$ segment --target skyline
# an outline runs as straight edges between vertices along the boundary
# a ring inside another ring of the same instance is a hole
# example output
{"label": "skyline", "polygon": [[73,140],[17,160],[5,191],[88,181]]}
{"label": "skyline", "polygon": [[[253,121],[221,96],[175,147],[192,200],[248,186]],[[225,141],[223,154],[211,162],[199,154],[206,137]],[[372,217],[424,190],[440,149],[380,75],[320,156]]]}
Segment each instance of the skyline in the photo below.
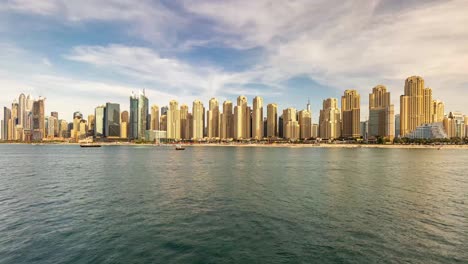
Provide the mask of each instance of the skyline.
{"label": "skyline", "polygon": [[[21,93],[46,96],[48,100],[47,110],[59,112],[68,119],[75,110],[90,114],[104,97],[110,102],[119,103],[123,109],[129,109],[127,97],[132,91],[145,90],[151,101],[161,106],[177,97],[179,104],[190,105],[196,98],[206,103],[212,97],[234,101],[239,93],[251,98],[258,95],[264,97],[264,102],[277,102],[279,110],[291,107],[301,110],[310,96],[312,108],[312,119],[317,122],[322,98],[340,98],[343,90],[356,89],[362,96],[378,84],[384,84],[393,95],[391,103],[395,105],[395,113],[399,112],[399,95],[403,94],[404,80],[409,75],[423,76],[428,86],[434,89],[436,98],[446,103],[446,112],[455,111],[468,112],[468,107],[463,96],[467,89],[468,34],[464,27],[468,20],[464,13],[468,4],[462,1],[431,2],[405,1],[364,1],[359,4],[344,4],[331,1],[298,1],[287,3],[232,1],[222,3],[211,1],[176,1],[142,2],[105,0],[82,6],[76,1],[40,1],[16,0],[9,1],[0,7],[0,46],[3,50],[0,61],[0,104],[7,106]],[[365,95],[361,100],[361,108],[368,108],[368,99]],[[221,12],[226,10],[244,10],[242,12]],[[361,119],[367,118],[365,111],[361,111]]]}

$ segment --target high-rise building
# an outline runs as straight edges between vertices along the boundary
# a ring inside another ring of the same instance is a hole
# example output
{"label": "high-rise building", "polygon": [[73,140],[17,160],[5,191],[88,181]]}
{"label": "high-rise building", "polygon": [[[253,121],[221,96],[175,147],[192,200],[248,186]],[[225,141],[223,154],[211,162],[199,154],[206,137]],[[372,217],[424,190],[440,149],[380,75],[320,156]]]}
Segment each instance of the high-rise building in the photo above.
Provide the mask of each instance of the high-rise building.
{"label": "high-rise building", "polygon": [[267,137],[274,137],[272,138],[278,137],[278,113],[277,115],[278,108],[277,104],[272,103],[267,105]]}
{"label": "high-rise building", "polygon": [[[112,138],[120,138],[120,134],[121,130],[120,125],[120,105],[115,103],[106,103],[106,105],[104,113],[104,133],[105,137]],[[89,119],[88,122],[90,121]]]}
{"label": "high-rise building", "polygon": [[226,100],[223,104],[223,112],[221,116],[221,138],[226,139],[233,138],[234,136],[234,120],[233,109],[233,105],[231,101]]}
{"label": "high-rise building", "polygon": [[159,110],[159,106],[157,105],[152,105],[151,108],[151,117],[150,130],[159,130],[160,117]]}
{"label": "high-rise building", "polygon": [[259,140],[263,138],[264,137],[263,130],[263,98],[257,96],[253,99],[252,120],[252,138]]}
{"label": "high-rise building", "polygon": [[209,109],[207,113],[207,134],[208,138],[219,138],[220,136],[220,118],[219,103],[217,99],[212,97],[209,101]]}
{"label": "high-rise building", "polygon": [[71,138],[77,142],[80,138],[81,136],[84,132],[80,130],[84,128],[81,124],[83,120],[83,114],[82,116],[81,112],[78,111],[73,114],[73,126],[71,132]]}
{"label": "high-rise building", "polygon": [[360,129],[361,137],[366,140],[368,139],[369,135],[369,120],[365,120],[367,121],[361,121],[360,123],[361,127]]}
{"label": "high-rise building", "polygon": [[189,112],[189,108],[188,105],[184,104],[183,103],[180,107],[180,127],[181,133],[180,131],[181,137],[181,139],[188,140],[190,139],[190,134],[191,134],[188,129],[188,127],[189,125],[187,120]]}
{"label": "high-rise building", "polygon": [[11,111],[9,108],[5,107],[4,108],[3,115],[4,113],[3,122],[2,138],[5,140],[11,140],[11,134],[10,130],[11,120]]}
{"label": "high-rise building", "polygon": [[443,102],[438,100],[433,100],[432,107],[432,123],[441,122],[443,122],[445,114],[445,107]]}
{"label": "high-rise building", "polygon": [[53,136],[55,137],[59,137],[59,119],[58,112],[51,112],[51,116],[55,118],[53,121],[54,121],[54,132]]}
{"label": "high-rise building", "polygon": [[160,130],[163,131],[167,131],[167,115],[165,114],[163,115],[161,115],[160,120]]}
{"label": "high-rise building", "polygon": [[173,100],[171,100],[169,104],[169,109],[167,112],[167,137],[168,139],[179,140],[181,139],[181,130],[180,115],[180,111],[179,106],[177,101]]}
{"label": "high-rise building", "polygon": [[[369,94],[369,113],[368,132],[366,135],[369,137],[383,137],[387,138],[391,141],[393,141],[395,133],[394,107],[391,103],[391,99],[390,92],[387,92],[387,88],[383,85],[379,85],[374,87],[371,94]],[[363,134],[361,130],[361,135]]]}
{"label": "high-rise building", "polygon": [[316,138],[319,137],[319,125],[317,124],[312,124],[312,138]]}
{"label": "high-rise building", "polygon": [[32,140],[37,141],[39,141],[43,139],[45,134],[45,99],[40,97],[39,98],[39,99],[33,102],[32,113],[33,115]]}
{"label": "high-rise building", "polygon": [[307,139],[312,137],[311,131],[312,121],[311,113],[307,110],[300,110],[298,114],[298,118],[300,129],[300,133],[299,137],[302,139]]}
{"label": "high-rise building", "polygon": [[70,137],[68,129],[68,123],[64,120],[60,119],[62,120],[59,120],[59,137],[64,138],[68,138]]}
{"label": "high-rise building", "polygon": [[288,108],[284,110],[283,111],[283,131],[284,135],[283,136],[285,139],[294,140],[298,139],[300,136],[300,129],[299,124],[297,120],[296,109],[294,108]]}
{"label": "high-rise building", "polygon": [[418,76],[413,76],[405,79],[405,89],[404,94],[400,98],[400,135],[403,137],[411,132],[421,125],[427,123],[431,123],[433,118],[432,113],[433,108],[432,91],[430,88],[425,88],[423,78]]}
{"label": "high-rise building", "polygon": [[48,119],[47,126],[47,138],[54,138],[55,133],[55,129],[56,119],[54,116],[51,116],[46,119]]}
{"label": "high-rise building", "polygon": [[26,97],[22,92],[19,97],[18,104],[18,125],[24,128],[25,127],[26,111]]}
{"label": "high-rise building", "polygon": [[246,139],[250,138],[250,109],[247,105],[247,98],[244,96],[239,96],[237,99],[237,106],[234,107],[234,138],[237,139]]}
{"label": "high-rise building", "polygon": [[448,138],[453,138],[457,136],[457,127],[456,120],[452,112],[451,112],[446,116],[444,118],[443,123],[443,127],[446,133]]}
{"label": "high-rise building", "polygon": [[129,113],[128,111],[125,111],[121,112],[121,130],[120,135],[121,133],[121,138],[128,138],[129,128]]}
{"label": "high-rise building", "polygon": [[94,136],[95,122],[95,115],[91,114],[89,115],[88,116],[88,130],[89,134]]}
{"label": "high-rise building", "polygon": [[128,135],[129,139],[138,139],[139,123],[139,108],[138,106],[139,100],[138,96],[134,93],[132,91],[132,95],[130,97],[129,121],[129,131]]}
{"label": "high-rise building", "polygon": [[192,116],[192,137],[194,140],[198,140],[203,138],[204,122],[203,123],[204,115],[204,108],[202,102],[198,100],[193,101]]}
{"label": "high-rise building", "polygon": [[341,113],[338,107],[337,98],[329,98],[323,101],[323,108],[320,112],[319,125],[319,136],[324,139],[335,139],[341,137]]}
{"label": "high-rise building", "polygon": [[396,114],[395,117],[395,135],[396,137],[400,137],[401,133],[400,132],[401,125],[400,127],[400,114]]}
{"label": "high-rise building", "polygon": [[465,133],[464,138],[468,138],[468,115],[464,116],[464,117]]}
{"label": "high-rise building", "polygon": [[342,110],[341,108],[342,114],[342,136],[348,138],[356,138],[360,137],[360,96],[356,90],[346,90],[343,95],[341,99],[342,105],[341,103]]}
{"label": "high-rise building", "polygon": [[105,106],[99,106],[95,108],[94,136],[97,137],[103,137],[106,135],[104,134],[105,130],[104,120],[105,118]]}
{"label": "high-rise building", "polygon": [[143,140],[145,140],[146,135],[146,131],[148,127],[149,104],[148,98],[146,97],[144,89],[143,92],[139,94],[138,107],[138,139]]}
{"label": "high-rise building", "polygon": [[283,127],[284,127],[283,123],[284,125],[283,119],[283,115],[281,115],[278,119],[278,136],[279,138],[283,138],[284,136]]}

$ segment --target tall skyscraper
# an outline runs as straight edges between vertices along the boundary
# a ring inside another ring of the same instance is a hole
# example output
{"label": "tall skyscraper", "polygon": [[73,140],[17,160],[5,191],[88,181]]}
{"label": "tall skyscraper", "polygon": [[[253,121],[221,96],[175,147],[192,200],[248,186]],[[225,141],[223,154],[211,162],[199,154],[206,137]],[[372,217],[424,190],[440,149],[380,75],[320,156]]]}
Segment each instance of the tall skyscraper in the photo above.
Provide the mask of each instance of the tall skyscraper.
{"label": "tall skyscraper", "polygon": [[245,139],[250,138],[250,109],[247,105],[247,98],[244,96],[239,96],[237,99],[237,106],[234,107],[234,138],[237,139]]}
{"label": "tall skyscraper", "polygon": [[179,106],[177,101],[173,100],[171,100],[169,104],[169,109],[167,112],[167,138],[169,139],[180,140],[181,138],[181,132],[180,113]]}
{"label": "tall skyscraper", "polygon": [[18,124],[18,110],[19,106],[16,100],[16,98],[12,104],[11,111],[11,115],[12,125],[10,126],[12,138],[12,140],[18,140],[20,139],[18,133],[17,134]]}
{"label": "tall skyscraper", "polygon": [[105,128],[104,122],[105,116],[105,106],[99,106],[95,108],[95,116],[94,135],[96,137],[103,137],[106,135],[104,134]]}
{"label": "tall skyscraper", "polygon": [[160,117],[159,110],[159,106],[157,105],[152,105],[151,108],[151,121],[150,130],[159,130]]}
{"label": "tall skyscraper", "polygon": [[48,119],[47,126],[47,130],[48,130],[47,134],[47,138],[49,138],[51,139],[55,137],[55,130],[56,124],[57,118],[53,116],[51,116],[46,119]]}
{"label": "tall skyscraper", "polygon": [[143,92],[139,94],[138,107],[138,139],[143,140],[145,140],[146,136],[146,131],[148,127],[149,104],[148,98],[146,97],[144,89]]}
{"label": "tall skyscraper", "polygon": [[139,116],[139,108],[138,106],[139,100],[138,96],[134,93],[132,91],[132,95],[130,97],[129,121],[129,131],[128,135],[129,139],[137,139],[139,134],[138,132],[139,130],[139,125],[138,127],[139,121],[138,122]]}
{"label": "tall skyscraper", "polygon": [[329,98],[323,101],[323,108],[320,112],[319,125],[319,136],[324,139],[335,139],[341,137],[341,113],[338,107],[337,98]]}
{"label": "tall skyscraper", "polygon": [[272,138],[278,137],[278,116],[277,112],[278,107],[277,104],[272,103],[267,105],[267,137],[274,137]]}
{"label": "tall skyscraper", "polygon": [[190,124],[188,122],[189,107],[185,104],[184,104],[180,106],[180,120],[181,134],[181,138],[185,140],[189,140],[190,138],[191,132],[190,134],[189,128]]}
{"label": "tall skyscraper", "polygon": [[11,111],[9,108],[5,107],[4,108],[3,115],[4,113],[3,119],[3,123],[2,138],[5,140],[11,140],[11,137],[10,126],[12,122],[11,121]]}
{"label": "tall skyscraper", "polygon": [[260,140],[264,137],[263,132],[263,98],[256,96],[253,100],[252,121],[252,138],[259,140]]}
{"label": "tall skyscraper", "polygon": [[398,137],[401,135],[400,130],[401,126],[400,125],[400,114],[396,114],[395,117],[395,136]]}
{"label": "tall skyscraper", "polygon": [[121,130],[120,135],[121,133],[121,138],[128,138],[129,128],[129,112],[127,111],[122,111],[121,114]]}
{"label": "tall skyscraper", "polygon": [[468,115],[464,116],[464,117],[465,133],[464,138],[468,138]]}
{"label": "tall skyscraper", "polygon": [[91,114],[89,115],[88,116],[88,132],[91,134],[89,135],[94,135],[95,123],[95,115]]}
{"label": "tall skyscraper", "polygon": [[32,112],[33,116],[32,139],[35,141],[39,141],[43,139],[45,134],[45,99],[40,97],[39,98],[39,99],[33,102]]}
{"label": "tall skyscraper", "polygon": [[432,90],[429,88],[425,88],[423,78],[418,76],[413,76],[405,79],[405,87],[404,94],[400,98],[400,135],[403,137],[411,132],[424,123],[431,123],[433,117],[432,116],[433,103],[432,98]]}
{"label": "tall skyscraper", "polygon": [[18,104],[18,125],[19,125],[24,128],[25,127],[26,111],[26,97],[22,92],[19,97]]}
{"label": "tall skyscraper", "polygon": [[368,131],[368,137],[383,137],[387,138],[391,141],[393,141],[395,134],[394,135],[395,130],[394,125],[395,125],[394,114],[394,107],[391,103],[391,99],[390,92],[387,92],[386,86],[379,85],[374,87],[371,94],[369,94],[369,122],[367,127]]}
{"label": "tall skyscraper", "polygon": [[312,130],[312,120],[311,113],[307,110],[303,110],[298,113],[299,118],[298,122],[299,121],[300,132],[299,137],[302,139],[307,139],[312,137],[311,128]]}
{"label": "tall skyscraper", "polygon": [[115,103],[106,103],[106,105],[104,113],[104,133],[105,137],[112,138],[120,138],[120,134],[121,130],[120,125],[120,105]]}
{"label": "tall skyscraper", "polygon": [[204,108],[202,102],[198,100],[193,101],[192,116],[192,136],[194,140],[202,139],[203,137],[204,124],[203,120],[204,116]]}
{"label": "tall skyscraper", "polygon": [[344,96],[342,96],[342,106],[341,104],[342,110],[342,136],[348,138],[353,137],[351,138],[356,138],[360,137],[360,96],[356,90],[347,90],[344,92]]}
{"label": "tall skyscraper", "polygon": [[296,109],[294,108],[288,108],[284,110],[283,111],[283,133],[284,133],[283,137],[286,139],[295,140],[299,138],[300,136],[300,129],[299,124],[297,120]]}
{"label": "tall skyscraper", "polygon": [[207,113],[207,134],[208,138],[219,138],[220,136],[220,118],[219,103],[217,99],[212,97],[209,101],[209,109]]}
{"label": "tall skyscraper", "polygon": [[233,138],[234,136],[234,120],[233,109],[233,105],[231,101],[226,100],[223,104],[223,112],[221,118],[221,138],[226,139]]}
{"label": "tall skyscraper", "polygon": [[443,122],[445,114],[445,107],[443,102],[438,100],[434,100],[432,104],[432,123],[441,122]]}

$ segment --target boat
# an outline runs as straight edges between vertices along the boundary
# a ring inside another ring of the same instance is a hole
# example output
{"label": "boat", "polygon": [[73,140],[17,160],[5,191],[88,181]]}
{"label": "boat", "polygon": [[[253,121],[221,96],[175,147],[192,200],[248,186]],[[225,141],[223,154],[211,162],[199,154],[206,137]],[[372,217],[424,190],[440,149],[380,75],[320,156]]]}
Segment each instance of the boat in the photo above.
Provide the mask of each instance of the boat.
{"label": "boat", "polygon": [[174,149],[179,150],[185,150],[185,146],[184,148],[183,146],[179,144],[175,146],[177,147]]}
{"label": "boat", "polygon": [[99,144],[93,144],[88,143],[84,144],[80,144],[80,147],[85,148],[101,147],[101,145]]}

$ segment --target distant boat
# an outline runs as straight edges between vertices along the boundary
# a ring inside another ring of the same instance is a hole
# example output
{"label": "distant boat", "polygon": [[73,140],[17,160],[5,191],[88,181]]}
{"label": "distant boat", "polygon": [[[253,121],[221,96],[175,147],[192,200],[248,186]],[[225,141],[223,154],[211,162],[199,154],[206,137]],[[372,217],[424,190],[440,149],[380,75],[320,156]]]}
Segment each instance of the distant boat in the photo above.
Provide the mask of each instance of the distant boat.
{"label": "distant boat", "polygon": [[176,150],[185,150],[185,149],[181,144],[177,144],[176,146]]}
{"label": "distant boat", "polygon": [[85,148],[101,147],[101,146],[100,144],[96,144],[87,143],[83,144],[80,144],[80,147]]}

